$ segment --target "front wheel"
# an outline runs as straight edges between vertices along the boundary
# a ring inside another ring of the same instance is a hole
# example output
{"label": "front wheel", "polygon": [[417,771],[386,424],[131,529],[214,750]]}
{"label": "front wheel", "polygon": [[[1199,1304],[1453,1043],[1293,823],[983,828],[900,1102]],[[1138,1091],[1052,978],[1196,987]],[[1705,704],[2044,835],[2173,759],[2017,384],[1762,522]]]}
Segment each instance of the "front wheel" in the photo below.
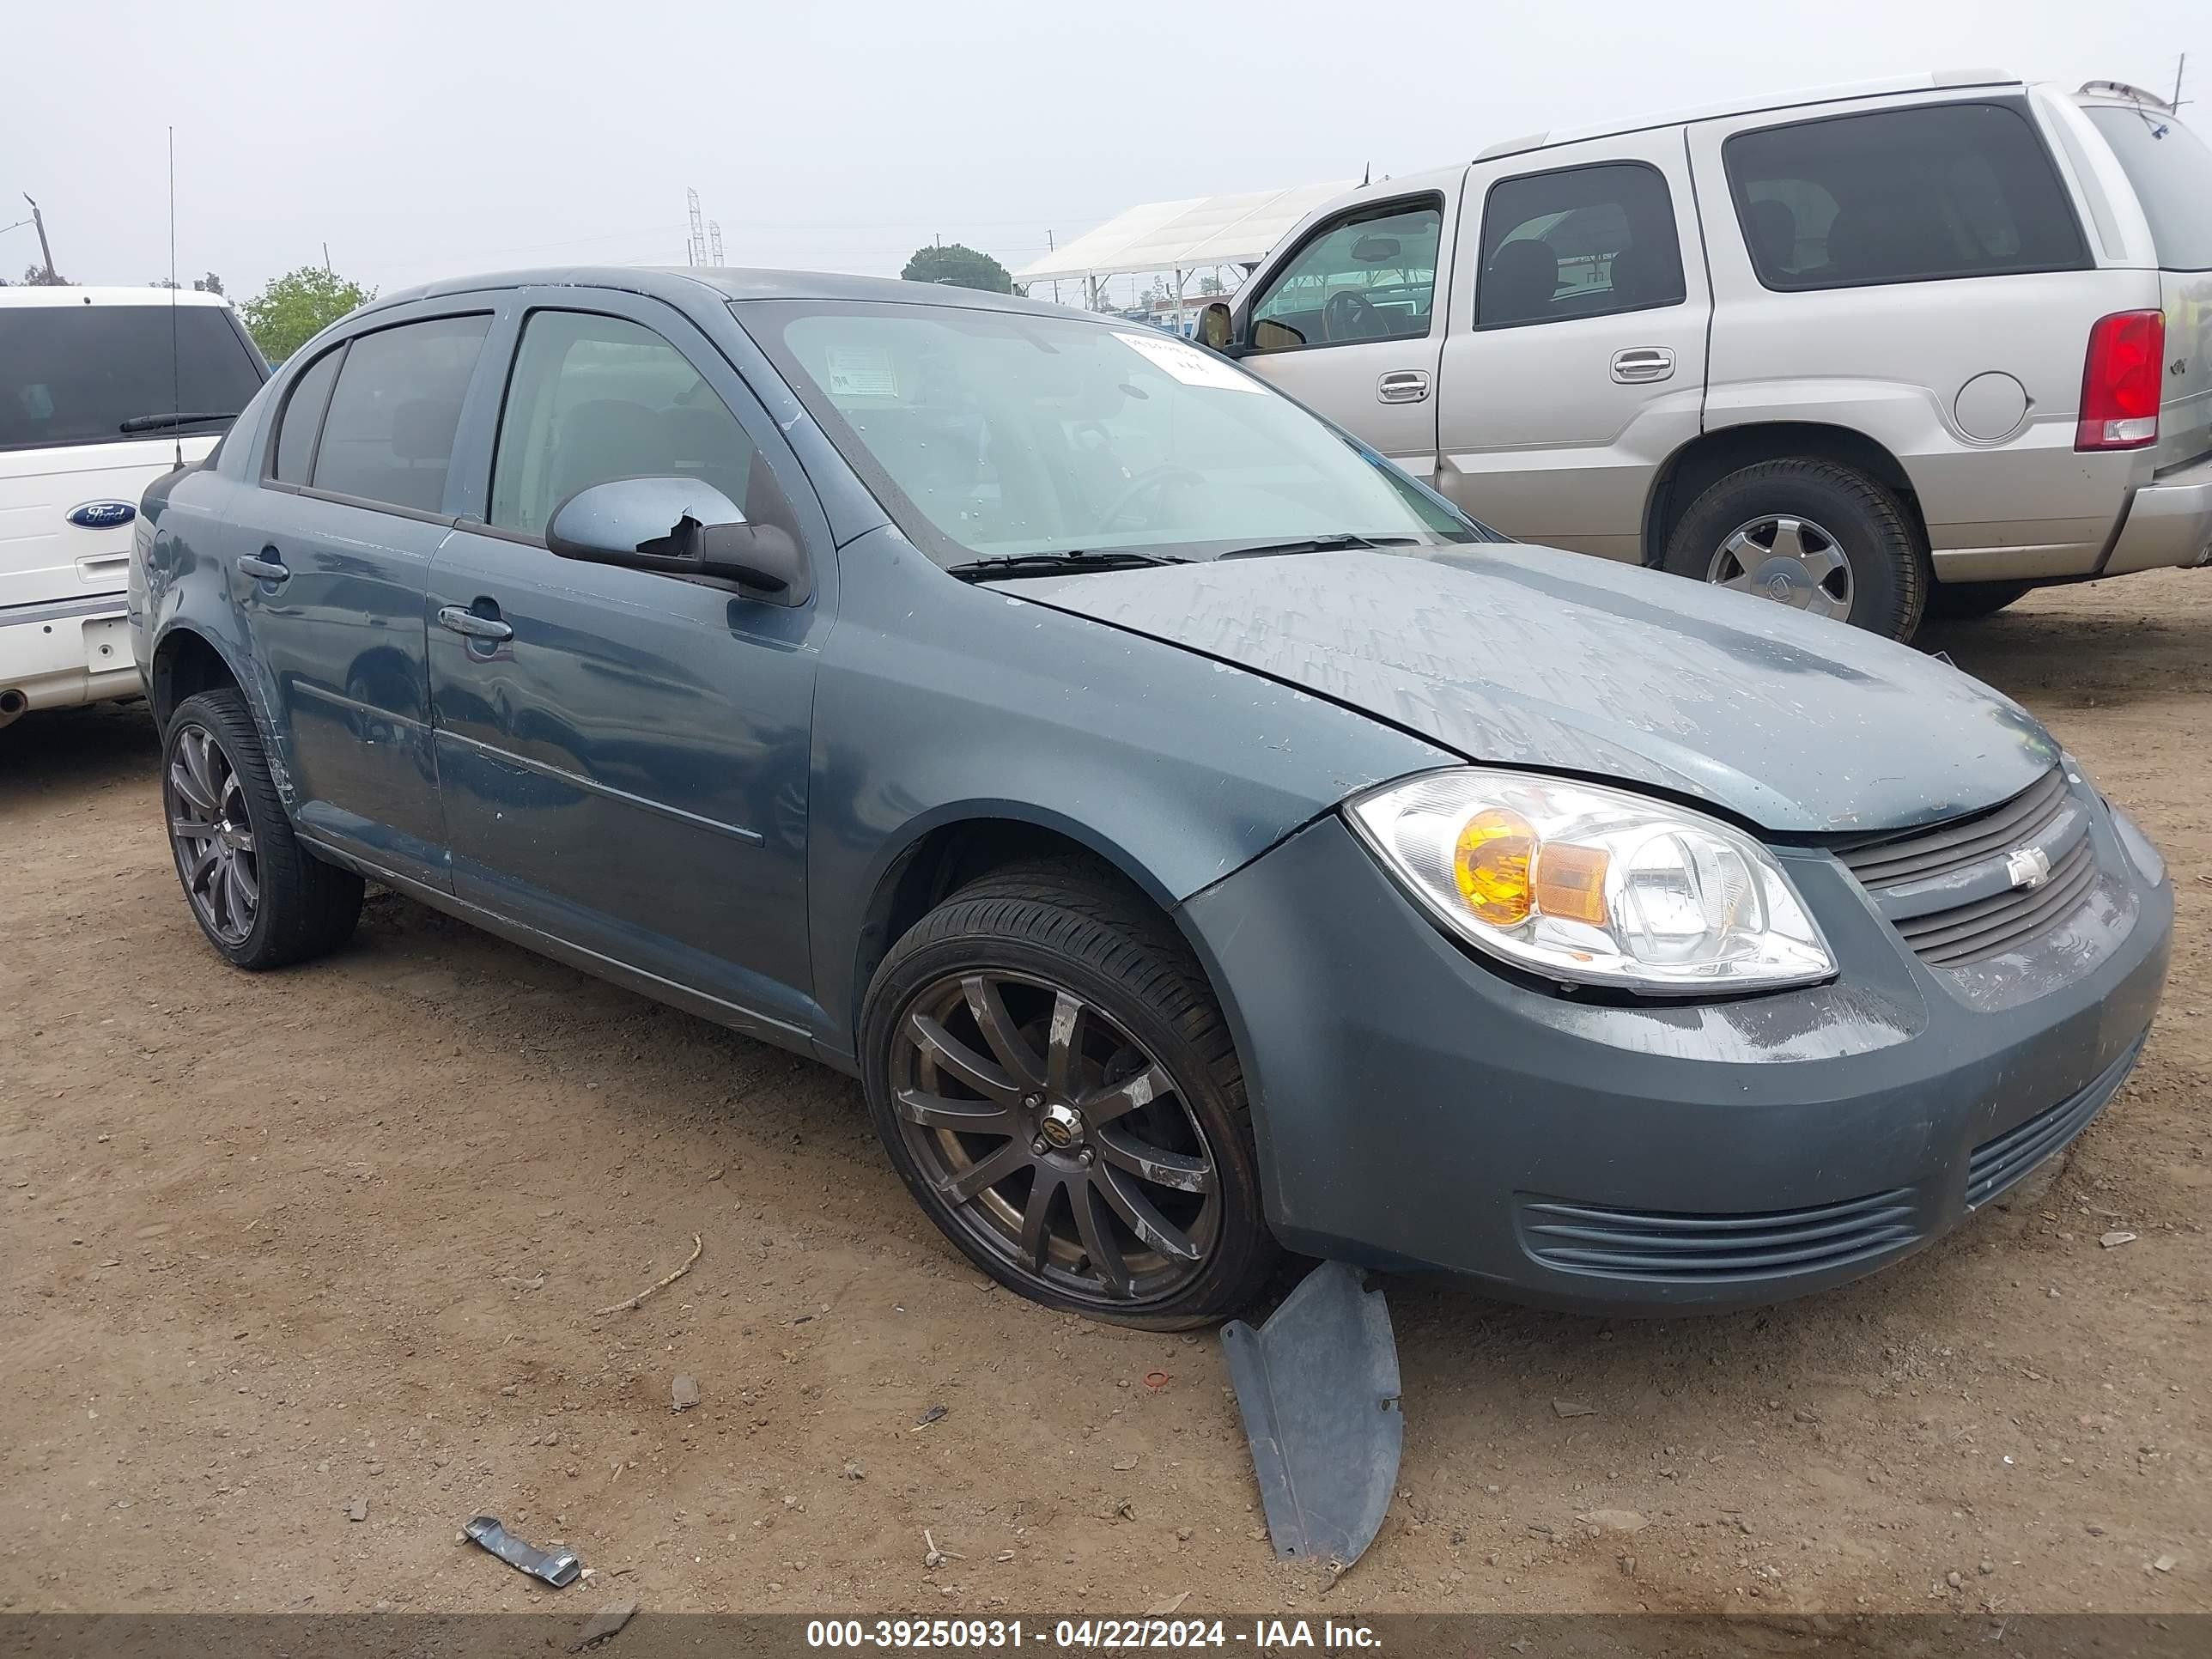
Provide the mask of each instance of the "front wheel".
{"label": "front wheel", "polygon": [[1725,476],[1694,500],[1668,538],[1664,563],[1668,571],[1775,601],[1903,641],[1911,639],[1922,619],[1928,588],[1925,568],[1914,532],[1898,499],[1879,482],[1850,467],[1808,456],[1760,463]]}
{"label": "front wheel", "polygon": [[351,935],[364,895],[361,878],[319,861],[298,844],[283,808],[253,720],[237,691],[222,689],[197,694],[178,705],[163,734],[162,798],[174,863],[194,918],[210,944],[234,965],[254,970],[277,967],[329,951]]}
{"label": "front wheel", "polygon": [[1238,1312],[1255,1296],[1279,1254],[1262,1218],[1254,1146],[1239,1064],[1214,997],[1180,937],[1142,902],[1077,864],[1043,864],[992,876],[951,896],[896,943],[873,979],[864,1014],[861,1055],[866,1095],[879,1136],[916,1200],[954,1243],[993,1279],[1042,1304],[1126,1324],[1166,1329],[1217,1321]]}

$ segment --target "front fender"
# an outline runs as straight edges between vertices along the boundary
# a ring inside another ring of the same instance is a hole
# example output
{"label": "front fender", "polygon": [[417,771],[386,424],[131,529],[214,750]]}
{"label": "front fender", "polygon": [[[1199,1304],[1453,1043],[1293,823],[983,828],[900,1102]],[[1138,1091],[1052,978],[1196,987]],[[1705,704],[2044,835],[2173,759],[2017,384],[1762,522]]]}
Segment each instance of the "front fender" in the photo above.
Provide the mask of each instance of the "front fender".
{"label": "front fender", "polygon": [[1017,592],[969,586],[928,564],[896,531],[885,529],[850,544],[841,555],[842,610],[817,679],[809,810],[809,889],[816,994],[835,1034],[856,1024],[860,947],[875,897],[900,860],[933,830],[953,822],[1004,821],[1048,829],[1098,853],[1167,910],[1241,866],[1351,793],[1395,776],[1453,763],[1442,749],[1338,705],[1187,651],[1022,599]]}

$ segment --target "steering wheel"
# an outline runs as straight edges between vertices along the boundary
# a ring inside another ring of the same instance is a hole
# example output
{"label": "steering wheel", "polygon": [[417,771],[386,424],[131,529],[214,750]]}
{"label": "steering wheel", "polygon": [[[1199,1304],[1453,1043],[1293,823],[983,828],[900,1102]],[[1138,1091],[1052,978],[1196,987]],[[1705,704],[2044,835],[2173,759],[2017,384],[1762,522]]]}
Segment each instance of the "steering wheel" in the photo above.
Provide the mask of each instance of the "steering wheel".
{"label": "steering wheel", "polygon": [[1116,496],[1099,521],[1102,528],[1111,528],[1131,511],[1140,498],[1170,483],[1180,482],[1205,485],[1204,477],[1189,468],[1173,464],[1164,464],[1150,468],[1128,483]]}
{"label": "steering wheel", "polygon": [[1346,289],[1330,295],[1325,302],[1323,319],[1325,337],[1331,341],[1364,337],[1380,330],[1370,326],[1379,321],[1374,307],[1365,294],[1355,289]]}

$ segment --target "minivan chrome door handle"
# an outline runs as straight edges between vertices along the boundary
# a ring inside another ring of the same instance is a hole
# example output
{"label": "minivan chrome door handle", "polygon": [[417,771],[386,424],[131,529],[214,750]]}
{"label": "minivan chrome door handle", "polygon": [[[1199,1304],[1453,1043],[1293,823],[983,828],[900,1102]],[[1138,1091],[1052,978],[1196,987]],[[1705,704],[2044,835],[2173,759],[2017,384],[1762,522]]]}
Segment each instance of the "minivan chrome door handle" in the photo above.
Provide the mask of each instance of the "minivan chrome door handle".
{"label": "minivan chrome door handle", "polygon": [[1428,397],[1430,390],[1430,375],[1425,371],[1412,370],[1385,373],[1377,380],[1376,394],[1379,402],[1386,404],[1405,404],[1423,401]]}
{"label": "minivan chrome door handle", "polygon": [[1670,378],[1674,370],[1675,358],[1672,349],[1656,347],[1631,349],[1618,351],[1612,359],[1611,377],[1615,382],[1632,383],[1659,381]]}
{"label": "minivan chrome door handle", "polygon": [[512,639],[514,630],[511,625],[497,618],[483,616],[460,606],[450,605],[441,608],[436,617],[442,627],[470,638],[496,641]]}
{"label": "minivan chrome door handle", "polygon": [[259,555],[242,555],[234,561],[235,568],[240,574],[257,580],[281,583],[288,580],[290,574],[274,547],[264,547]]}

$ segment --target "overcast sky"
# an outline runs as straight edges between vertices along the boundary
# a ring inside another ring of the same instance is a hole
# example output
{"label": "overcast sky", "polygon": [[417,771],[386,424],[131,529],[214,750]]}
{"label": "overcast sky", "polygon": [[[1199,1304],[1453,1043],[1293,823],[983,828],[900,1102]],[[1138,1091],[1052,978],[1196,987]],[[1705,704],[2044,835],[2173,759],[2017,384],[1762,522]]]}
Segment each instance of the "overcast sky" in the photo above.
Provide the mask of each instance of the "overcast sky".
{"label": "overcast sky", "polygon": [[[340,272],[386,291],[444,274],[558,263],[683,263],[687,185],[721,226],[727,263],[893,274],[932,235],[971,243],[1016,268],[1134,203],[1411,170],[1465,158],[1498,137],[1790,88],[1948,67],[1996,66],[2036,79],[2120,78],[2170,91],[2177,52],[2191,51],[2206,110],[2212,107],[2212,9],[2177,0],[2017,0],[2003,6],[1927,0],[1839,0],[1827,6],[1567,0],[1555,5],[1430,4],[1022,0],[796,0],[793,4],[376,0],[340,7],[300,0],[25,4],[9,8],[0,97],[0,225],[27,191],[45,210],[57,267],[75,282],[148,282],[167,269],[164,129],[176,127],[179,273],[220,272],[234,297],[323,253]],[[13,277],[38,252],[28,226],[0,234],[0,270]]]}

